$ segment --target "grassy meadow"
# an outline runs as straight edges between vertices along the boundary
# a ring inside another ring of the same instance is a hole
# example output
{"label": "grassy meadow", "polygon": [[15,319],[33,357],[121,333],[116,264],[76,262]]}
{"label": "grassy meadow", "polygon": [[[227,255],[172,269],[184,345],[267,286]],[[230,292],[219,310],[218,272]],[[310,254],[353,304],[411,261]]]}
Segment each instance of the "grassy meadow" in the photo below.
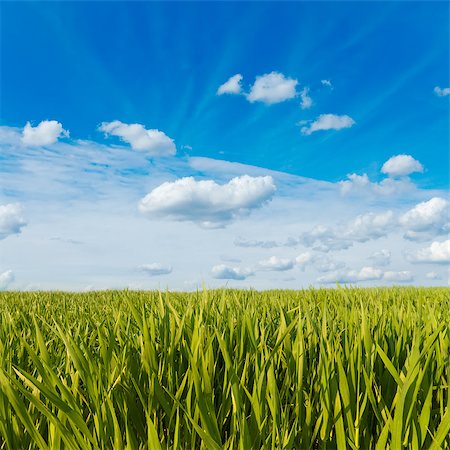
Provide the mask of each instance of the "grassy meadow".
{"label": "grassy meadow", "polygon": [[43,292],[29,293],[0,292],[0,449],[306,449],[450,449],[450,290],[445,288],[394,288],[370,289],[342,288],[337,289],[292,291],[208,290],[195,293],[112,291],[86,293]]}

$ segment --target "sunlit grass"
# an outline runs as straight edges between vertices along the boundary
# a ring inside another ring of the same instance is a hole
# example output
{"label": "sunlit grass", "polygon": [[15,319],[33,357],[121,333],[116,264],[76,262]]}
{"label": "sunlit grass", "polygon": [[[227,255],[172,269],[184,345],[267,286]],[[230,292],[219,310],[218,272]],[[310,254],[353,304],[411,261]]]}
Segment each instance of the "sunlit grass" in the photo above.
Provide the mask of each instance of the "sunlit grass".
{"label": "sunlit grass", "polygon": [[192,293],[173,293],[114,291],[83,293],[0,293],[0,448],[5,449],[91,449],[291,449],[311,448],[330,449],[450,449],[450,334],[450,290],[443,288],[342,289],[328,290],[282,291],[215,290]]}

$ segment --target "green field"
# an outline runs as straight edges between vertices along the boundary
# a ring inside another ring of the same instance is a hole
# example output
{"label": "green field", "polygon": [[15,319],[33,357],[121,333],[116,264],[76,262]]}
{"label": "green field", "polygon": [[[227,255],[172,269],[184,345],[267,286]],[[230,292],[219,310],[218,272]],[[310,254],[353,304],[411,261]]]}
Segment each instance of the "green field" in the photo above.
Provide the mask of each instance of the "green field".
{"label": "green field", "polygon": [[450,290],[445,288],[340,289],[286,291],[216,290],[187,293],[112,291],[79,294],[63,293],[0,293],[0,449],[123,449],[366,449],[450,449]]}

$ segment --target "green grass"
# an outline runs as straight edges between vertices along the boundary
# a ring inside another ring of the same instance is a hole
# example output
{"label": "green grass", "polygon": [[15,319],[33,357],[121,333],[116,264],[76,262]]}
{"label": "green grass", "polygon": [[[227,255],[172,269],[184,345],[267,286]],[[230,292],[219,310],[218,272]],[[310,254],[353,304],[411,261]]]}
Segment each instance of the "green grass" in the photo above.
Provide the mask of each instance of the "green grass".
{"label": "green grass", "polygon": [[284,291],[217,290],[194,293],[171,293],[116,291],[78,294],[66,293],[0,293],[0,449],[123,449],[347,449],[450,449],[450,289],[441,288],[343,289]]}

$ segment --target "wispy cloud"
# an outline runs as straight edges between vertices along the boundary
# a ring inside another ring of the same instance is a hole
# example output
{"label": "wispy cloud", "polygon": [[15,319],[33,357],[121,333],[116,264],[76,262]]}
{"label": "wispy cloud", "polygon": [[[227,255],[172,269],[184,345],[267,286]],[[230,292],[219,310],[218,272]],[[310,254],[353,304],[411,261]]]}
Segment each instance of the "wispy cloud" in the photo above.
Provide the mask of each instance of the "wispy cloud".
{"label": "wispy cloud", "polygon": [[339,130],[343,129],[350,128],[356,123],[350,116],[346,115],[325,114],[321,114],[313,121],[306,125],[301,128],[301,133],[304,135],[310,135],[318,131],[331,130]]}
{"label": "wispy cloud", "polygon": [[23,216],[23,209],[22,204],[16,203],[14,204],[10,204],[0,205],[0,240],[4,239],[10,235],[17,234],[21,232],[22,228],[26,226],[27,222],[25,220]]}
{"label": "wispy cloud", "polygon": [[12,270],[9,270],[2,273],[0,273],[0,291],[5,289],[13,282],[15,278],[13,273]]}
{"label": "wispy cloud", "polygon": [[305,87],[300,93],[301,103],[301,105],[300,103],[302,109],[308,109],[312,106],[313,102],[313,101],[310,95],[309,94],[310,90],[309,87]]}
{"label": "wispy cloud", "polygon": [[386,249],[382,249],[382,250],[372,253],[367,259],[371,260],[373,265],[376,266],[386,266],[390,264],[391,260],[391,253],[390,251]]}
{"label": "wispy cloud", "polygon": [[436,86],[434,89],[434,91],[437,96],[444,97],[450,95],[450,89],[449,87],[443,88]]}
{"label": "wispy cloud", "polygon": [[285,258],[280,258],[276,256],[272,256],[265,260],[259,261],[258,266],[259,270],[280,271],[284,271],[292,269],[294,267],[295,261],[291,259]]}

